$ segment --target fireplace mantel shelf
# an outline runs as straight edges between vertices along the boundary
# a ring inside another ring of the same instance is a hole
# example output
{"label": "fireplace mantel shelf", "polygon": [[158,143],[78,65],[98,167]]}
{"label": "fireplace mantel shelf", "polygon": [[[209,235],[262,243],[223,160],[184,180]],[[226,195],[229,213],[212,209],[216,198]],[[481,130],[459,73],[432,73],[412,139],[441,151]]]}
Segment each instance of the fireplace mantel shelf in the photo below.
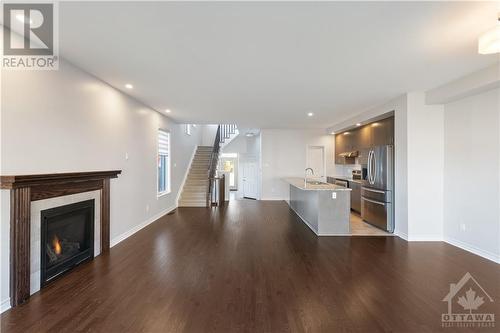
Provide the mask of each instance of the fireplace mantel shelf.
{"label": "fireplace mantel shelf", "polygon": [[100,190],[101,253],[109,252],[110,245],[110,178],[117,178],[122,170],[111,170],[107,171],[97,171],[27,175],[0,175],[0,189],[10,190],[10,294],[11,306],[16,306],[26,301],[30,295],[30,228],[31,202],[56,197],[96,190]]}
{"label": "fireplace mantel shelf", "polygon": [[57,184],[71,182],[95,180],[99,180],[107,178],[117,178],[121,171],[122,170],[111,170],[107,171],[96,171],[82,172],[60,173],[25,175],[4,175],[0,176],[0,189],[12,189],[22,187],[26,187],[47,184]]}

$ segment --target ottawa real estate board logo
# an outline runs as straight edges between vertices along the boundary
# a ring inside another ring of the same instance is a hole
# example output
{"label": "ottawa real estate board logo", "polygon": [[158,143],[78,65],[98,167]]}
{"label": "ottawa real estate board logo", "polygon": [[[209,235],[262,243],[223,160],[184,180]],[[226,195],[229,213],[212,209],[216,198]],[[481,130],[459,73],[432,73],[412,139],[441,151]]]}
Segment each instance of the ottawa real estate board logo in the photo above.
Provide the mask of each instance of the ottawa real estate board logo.
{"label": "ottawa real estate board logo", "polygon": [[494,300],[468,271],[456,284],[451,282],[449,292],[442,301],[447,303],[448,309],[447,313],[442,313],[442,327],[490,328],[495,327]]}
{"label": "ottawa real estate board logo", "polygon": [[58,36],[57,3],[15,3],[3,3],[2,7],[3,29],[3,42],[2,69],[25,70],[58,70]]}

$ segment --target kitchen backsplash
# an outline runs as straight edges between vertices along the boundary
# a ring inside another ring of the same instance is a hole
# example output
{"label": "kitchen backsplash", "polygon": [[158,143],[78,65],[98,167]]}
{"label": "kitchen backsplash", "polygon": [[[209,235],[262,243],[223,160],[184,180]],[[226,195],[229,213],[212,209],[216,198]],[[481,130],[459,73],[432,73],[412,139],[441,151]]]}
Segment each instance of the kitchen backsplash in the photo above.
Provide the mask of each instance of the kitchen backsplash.
{"label": "kitchen backsplash", "polygon": [[361,170],[362,166],[359,164],[348,165],[336,164],[335,167],[335,175],[332,176],[344,176],[348,177],[352,176],[352,171],[355,170]]}

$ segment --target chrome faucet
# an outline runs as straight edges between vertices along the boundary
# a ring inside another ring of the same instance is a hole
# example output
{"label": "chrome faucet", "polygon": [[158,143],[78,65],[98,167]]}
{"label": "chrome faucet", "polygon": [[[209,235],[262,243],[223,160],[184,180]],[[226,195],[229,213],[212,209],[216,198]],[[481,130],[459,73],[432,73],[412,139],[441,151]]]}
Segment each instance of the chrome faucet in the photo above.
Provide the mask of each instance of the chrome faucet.
{"label": "chrome faucet", "polygon": [[311,168],[307,168],[305,169],[304,182],[304,187],[308,186],[307,185],[307,171],[310,170],[313,176],[314,174],[314,170]]}

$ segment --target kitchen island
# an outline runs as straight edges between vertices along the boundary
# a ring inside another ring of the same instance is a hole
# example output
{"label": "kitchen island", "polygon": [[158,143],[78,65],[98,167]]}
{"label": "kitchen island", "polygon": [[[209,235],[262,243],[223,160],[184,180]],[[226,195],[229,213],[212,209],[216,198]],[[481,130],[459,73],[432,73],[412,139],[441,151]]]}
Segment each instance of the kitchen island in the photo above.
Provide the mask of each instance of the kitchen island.
{"label": "kitchen island", "polygon": [[350,189],[340,186],[332,184],[311,181],[305,182],[304,178],[285,178],[284,181],[288,183],[290,188],[290,195],[289,206],[314,233],[319,236],[346,235],[350,235]]}

